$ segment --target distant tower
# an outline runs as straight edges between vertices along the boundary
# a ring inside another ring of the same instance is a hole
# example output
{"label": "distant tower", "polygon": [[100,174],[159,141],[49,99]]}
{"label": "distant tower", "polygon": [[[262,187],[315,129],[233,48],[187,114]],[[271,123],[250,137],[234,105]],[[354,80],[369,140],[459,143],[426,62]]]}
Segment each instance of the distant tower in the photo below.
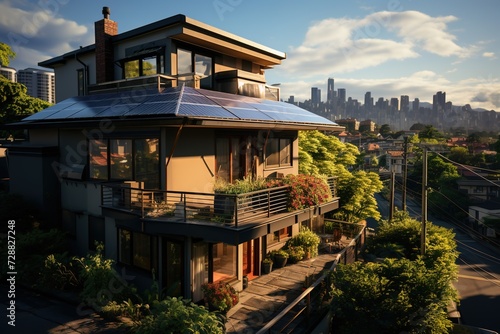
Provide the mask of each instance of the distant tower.
{"label": "distant tower", "polygon": [[346,89],[342,88],[339,88],[338,91],[338,97],[339,103],[343,103],[343,105],[346,101]]}
{"label": "distant tower", "polygon": [[27,94],[33,97],[41,99],[46,101],[50,103],[55,103],[55,76],[54,72],[31,68],[28,68],[23,70],[19,70],[17,74],[17,82],[24,84],[27,88]]}
{"label": "distant tower", "polygon": [[405,95],[401,95],[400,106],[400,110],[406,112],[410,111],[409,110],[409,96]]}
{"label": "distant tower", "polygon": [[313,108],[318,108],[321,102],[321,91],[320,89],[316,87],[312,87],[311,90],[311,101]]}
{"label": "distant tower", "polygon": [[391,98],[390,103],[391,111],[398,111],[399,109],[399,102],[398,98]]}
{"label": "distant tower", "polygon": [[364,101],[364,105],[365,111],[371,111],[373,106],[373,98],[371,96],[371,92],[366,92],[365,94]]}
{"label": "distant tower", "polygon": [[419,105],[419,98],[415,98],[412,104],[412,108],[414,112],[418,111],[420,106]]}
{"label": "distant tower", "polygon": [[445,110],[446,102],[446,93],[440,91],[433,95],[433,110],[434,112],[443,111]]}
{"label": "distant tower", "polygon": [[335,94],[334,87],[334,79],[332,78],[328,78],[327,85],[327,101],[328,105],[332,105],[333,103],[334,98]]}
{"label": "distant tower", "polygon": [[2,66],[0,63],[0,75],[2,75],[10,81],[12,82],[16,82],[17,80],[17,73],[16,69],[10,67]]}

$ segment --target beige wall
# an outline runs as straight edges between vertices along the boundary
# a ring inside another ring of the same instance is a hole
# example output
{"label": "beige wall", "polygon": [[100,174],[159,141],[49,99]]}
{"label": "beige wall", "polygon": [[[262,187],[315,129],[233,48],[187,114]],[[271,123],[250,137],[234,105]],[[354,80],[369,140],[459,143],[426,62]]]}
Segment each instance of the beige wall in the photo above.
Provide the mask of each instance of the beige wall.
{"label": "beige wall", "polygon": [[[184,128],[181,133],[172,157],[167,168],[167,189],[173,191],[212,192],[213,188],[215,160],[215,139],[214,130],[210,129],[194,128]],[[174,144],[176,131],[172,130],[167,132],[166,146],[167,150],[167,158]]]}
{"label": "beige wall", "polygon": [[[77,70],[85,67],[75,59],[68,59],[63,66],[60,66],[54,69],[56,80],[56,102],[58,102],[78,95],[78,89]],[[95,62],[95,58],[93,53],[89,53],[79,56],[80,60],[89,67],[89,83],[96,83]]]}

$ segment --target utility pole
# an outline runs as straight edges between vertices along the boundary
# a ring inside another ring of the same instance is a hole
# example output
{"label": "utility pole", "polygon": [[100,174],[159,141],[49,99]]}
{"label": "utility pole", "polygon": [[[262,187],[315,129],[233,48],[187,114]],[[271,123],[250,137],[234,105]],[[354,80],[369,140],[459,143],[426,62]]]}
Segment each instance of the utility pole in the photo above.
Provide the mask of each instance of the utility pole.
{"label": "utility pole", "polygon": [[407,173],[407,164],[408,144],[408,136],[404,136],[404,142],[403,163],[403,179],[402,200],[402,211],[406,211],[406,203]]}
{"label": "utility pole", "polygon": [[427,212],[427,204],[428,188],[427,184],[428,180],[427,169],[427,149],[428,148],[424,147],[423,154],[423,164],[422,169],[423,167],[422,180],[422,215],[421,238],[421,255],[425,255],[426,249],[425,242],[426,244],[426,234]]}
{"label": "utility pole", "polygon": [[390,200],[389,217],[389,221],[392,221],[394,215],[395,197],[395,177],[394,166],[392,166],[390,184]]}

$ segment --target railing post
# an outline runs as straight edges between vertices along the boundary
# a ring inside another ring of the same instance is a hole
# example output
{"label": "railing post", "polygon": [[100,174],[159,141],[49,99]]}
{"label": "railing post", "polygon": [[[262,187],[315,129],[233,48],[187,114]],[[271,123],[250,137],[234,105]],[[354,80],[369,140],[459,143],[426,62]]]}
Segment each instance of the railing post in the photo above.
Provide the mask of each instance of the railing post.
{"label": "railing post", "polygon": [[233,197],[234,205],[234,215],[235,227],[238,227],[238,202],[239,196],[237,195]]}
{"label": "railing post", "polygon": [[270,188],[267,192],[267,216],[269,219],[270,215],[271,207],[270,202],[271,196],[270,194],[271,190]]}
{"label": "railing post", "polygon": [[306,299],[306,317],[308,324],[310,321],[311,303],[311,294],[313,290],[312,290],[307,294]]}
{"label": "railing post", "polygon": [[184,222],[187,222],[187,203],[186,203],[187,201],[186,194],[182,193],[184,194],[181,194],[181,199],[183,199],[183,218]]}
{"label": "railing post", "polygon": [[144,218],[144,192],[141,188],[140,192],[141,198],[141,218]]}

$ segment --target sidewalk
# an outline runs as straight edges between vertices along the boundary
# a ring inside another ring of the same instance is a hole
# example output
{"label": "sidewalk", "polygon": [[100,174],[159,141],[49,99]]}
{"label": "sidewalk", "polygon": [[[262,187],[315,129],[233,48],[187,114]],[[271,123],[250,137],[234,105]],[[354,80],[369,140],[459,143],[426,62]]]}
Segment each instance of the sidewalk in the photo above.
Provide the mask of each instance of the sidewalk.
{"label": "sidewalk", "polygon": [[323,270],[327,270],[331,268],[334,261],[339,255],[335,253],[329,254],[321,254],[308,260],[301,261],[296,264],[290,265],[274,270],[269,274],[260,276],[249,282],[248,288],[240,292],[240,302],[228,312],[228,320],[226,324],[226,333],[232,334],[243,333],[255,333],[259,330],[268,322],[276,316],[302,293],[303,284],[306,276],[313,274],[320,274]]}

